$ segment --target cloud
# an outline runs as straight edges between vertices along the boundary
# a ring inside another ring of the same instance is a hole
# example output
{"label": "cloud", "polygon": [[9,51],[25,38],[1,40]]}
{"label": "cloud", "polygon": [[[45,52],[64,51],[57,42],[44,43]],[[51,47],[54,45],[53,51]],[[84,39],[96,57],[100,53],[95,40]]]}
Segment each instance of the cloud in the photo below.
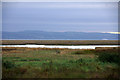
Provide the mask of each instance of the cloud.
{"label": "cloud", "polygon": [[85,9],[92,8],[118,8],[118,4],[116,3],[98,3],[92,2],[93,3],[88,2],[90,3],[85,3],[81,2],[75,3],[76,2],[71,3],[67,2],[69,3],[65,2],[66,3],[62,2],[64,3],[60,2],[55,2],[51,3],[47,2],[49,3],[39,2],[41,3],[19,3],[8,5],[7,4],[3,6],[6,7],[11,7],[24,8],[87,8]]}
{"label": "cloud", "polygon": [[1,0],[4,2],[119,2],[119,0]]}
{"label": "cloud", "polygon": [[105,33],[116,34],[120,34],[120,32],[102,32]]}
{"label": "cloud", "polygon": [[[26,3],[22,2],[24,3],[3,3],[3,30],[13,31],[28,30],[36,29],[48,31],[60,31],[64,30],[71,31],[71,30],[76,31],[93,31],[112,32],[117,31],[118,27],[118,16],[117,11],[118,9],[112,6],[117,6],[117,3],[78,3]],[[70,9],[67,9],[68,7]],[[82,9],[77,9],[80,8]],[[66,9],[64,9],[65,7]],[[49,9],[50,8],[52,9]]]}

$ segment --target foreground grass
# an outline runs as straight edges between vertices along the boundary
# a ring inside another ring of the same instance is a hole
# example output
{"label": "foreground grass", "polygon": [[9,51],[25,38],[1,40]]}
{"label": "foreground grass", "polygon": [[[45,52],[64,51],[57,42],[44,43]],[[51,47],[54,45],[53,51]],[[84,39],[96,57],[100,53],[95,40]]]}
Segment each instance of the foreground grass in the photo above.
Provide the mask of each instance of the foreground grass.
{"label": "foreground grass", "polygon": [[113,53],[118,54],[118,51],[116,50],[78,50],[53,50],[46,50],[38,49],[34,50],[30,49],[23,49],[25,50],[21,52],[18,48],[18,51],[17,49],[14,51],[13,52],[8,50],[2,52],[6,52],[3,55],[3,78],[119,78],[118,70],[119,68],[119,64],[114,62],[105,61],[101,61],[98,57],[99,57],[99,54],[106,53]]}

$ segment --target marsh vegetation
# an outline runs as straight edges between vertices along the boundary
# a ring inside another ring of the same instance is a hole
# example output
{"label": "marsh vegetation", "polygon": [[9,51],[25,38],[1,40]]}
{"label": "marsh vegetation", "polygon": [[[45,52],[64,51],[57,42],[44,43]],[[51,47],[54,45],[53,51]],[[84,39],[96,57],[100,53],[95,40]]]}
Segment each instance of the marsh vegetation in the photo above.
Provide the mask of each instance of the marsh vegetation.
{"label": "marsh vegetation", "polygon": [[70,49],[59,49],[33,48],[3,48],[3,78],[109,78],[120,78],[119,75],[119,71],[120,71],[119,67],[120,63],[119,58],[120,60],[120,56],[118,52],[118,48],[112,49],[104,49],[88,50]]}
{"label": "marsh vegetation", "polygon": [[30,44],[44,45],[118,45],[119,43],[119,41],[117,40],[2,40],[2,44],[5,45],[17,45]]}

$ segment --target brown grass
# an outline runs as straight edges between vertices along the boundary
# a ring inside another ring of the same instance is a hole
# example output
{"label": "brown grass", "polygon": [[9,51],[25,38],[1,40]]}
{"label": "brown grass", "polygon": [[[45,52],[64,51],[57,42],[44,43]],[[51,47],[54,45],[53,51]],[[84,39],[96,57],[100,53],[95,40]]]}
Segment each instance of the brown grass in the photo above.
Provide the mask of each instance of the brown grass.
{"label": "brown grass", "polygon": [[70,53],[72,51],[79,51],[90,50],[94,50],[92,49],[75,49],[61,48],[34,48],[20,47],[2,47],[2,51],[3,55],[5,53],[26,53],[24,52],[29,51],[34,50],[32,51],[37,50],[49,50],[60,51],[60,54]]}
{"label": "brown grass", "polygon": [[118,40],[2,40],[2,44],[5,45],[16,45],[29,44],[33,44],[46,45],[115,45],[120,44]]}
{"label": "brown grass", "polygon": [[114,51],[119,50],[120,50],[120,47],[98,47],[94,50],[95,49],[75,49],[61,48],[34,48],[20,47],[0,47],[2,48],[2,52],[3,54],[8,53],[26,53],[24,52],[29,51],[34,50],[32,51],[37,50],[53,50],[57,52],[58,51],[60,51],[60,54],[64,54],[73,52],[77,51],[81,51],[81,52],[86,50],[93,51],[99,51],[97,52],[107,50],[113,50],[111,51],[116,50]]}

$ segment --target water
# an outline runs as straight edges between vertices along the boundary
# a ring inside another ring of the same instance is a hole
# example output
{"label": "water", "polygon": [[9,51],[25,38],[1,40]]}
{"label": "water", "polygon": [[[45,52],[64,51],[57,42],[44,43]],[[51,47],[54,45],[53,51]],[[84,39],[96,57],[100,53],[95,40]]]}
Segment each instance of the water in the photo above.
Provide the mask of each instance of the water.
{"label": "water", "polygon": [[1,39],[4,40],[120,40],[118,39],[108,39],[105,38],[101,39]]}
{"label": "water", "polygon": [[21,47],[34,48],[62,48],[75,49],[95,49],[97,47],[120,47],[120,45],[0,45],[0,47]]}

